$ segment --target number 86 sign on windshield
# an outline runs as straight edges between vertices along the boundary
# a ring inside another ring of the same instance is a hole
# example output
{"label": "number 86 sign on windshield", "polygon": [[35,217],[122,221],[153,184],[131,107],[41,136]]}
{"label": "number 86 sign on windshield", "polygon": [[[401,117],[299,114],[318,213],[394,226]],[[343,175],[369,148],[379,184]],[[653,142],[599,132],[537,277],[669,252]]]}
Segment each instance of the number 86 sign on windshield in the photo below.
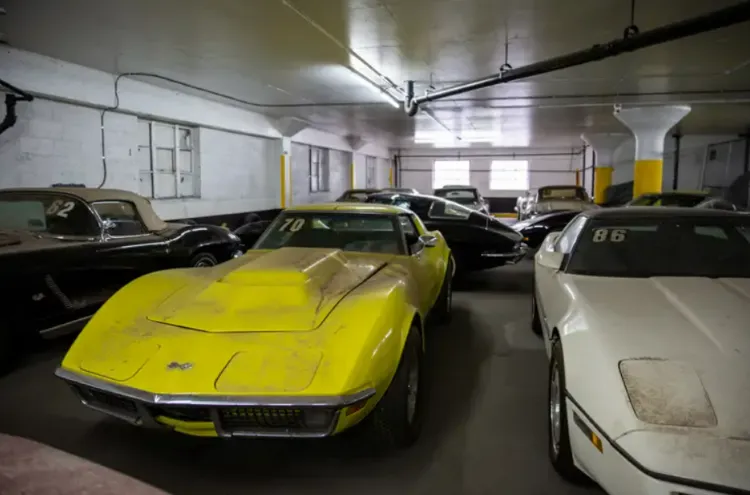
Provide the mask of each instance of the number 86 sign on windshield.
{"label": "number 86 sign on windshield", "polygon": [[626,239],[627,229],[597,229],[593,231],[593,235],[592,240],[597,243],[606,242],[613,242],[617,243],[622,242]]}

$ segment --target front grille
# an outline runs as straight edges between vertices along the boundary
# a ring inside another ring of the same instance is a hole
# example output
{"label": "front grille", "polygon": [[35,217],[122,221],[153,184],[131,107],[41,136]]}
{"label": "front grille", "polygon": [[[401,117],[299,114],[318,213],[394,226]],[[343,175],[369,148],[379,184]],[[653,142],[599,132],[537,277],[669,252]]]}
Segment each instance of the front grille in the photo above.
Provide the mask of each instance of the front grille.
{"label": "front grille", "polygon": [[271,408],[249,407],[230,407],[219,409],[219,414],[223,427],[228,430],[239,429],[245,430],[250,429],[283,428],[302,429],[306,427],[305,416],[304,412],[300,409],[294,408]]}
{"label": "front grille", "polygon": [[124,412],[134,414],[138,411],[135,401],[102,391],[94,388],[82,387],[76,386],[75,388],[81,397],[90,405],[100,407],[117,412]]}
{"label": "front grille", "polygon": [[166,406],[162,407],[156,407],[148,408],[153,417],[163,417],[183,421],[206,422],[210,422],[212,421],[210,408],[201,407],[180,406]]}

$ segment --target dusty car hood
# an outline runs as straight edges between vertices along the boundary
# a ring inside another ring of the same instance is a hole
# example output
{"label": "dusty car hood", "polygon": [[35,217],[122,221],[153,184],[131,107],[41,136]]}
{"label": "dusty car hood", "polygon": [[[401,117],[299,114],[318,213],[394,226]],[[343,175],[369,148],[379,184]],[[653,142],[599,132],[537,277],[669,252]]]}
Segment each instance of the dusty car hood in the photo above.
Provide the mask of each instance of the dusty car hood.
{"label": "dusty car hood", "polygon": [[567,284],[581,311],[594,350],[604,352],[612,366],[621,366],[622,360],[643,359],[667,360],[696,373],[706,392],[718,420],[718,427],[725,435],[750,440],[750,404],[748,400],[750,377],[750,279],[716,279],[679,277],[634,278],[630,279],[566,275]]}
{"label": "dusty car hood", "polygon": [[197,283],[186,286],[171,296],[147,317],[151,321],[208,332],[253,332],[308,331],[316,329],[344,297],[388,263],[389,256],[347,254],[335,249],[284,248],[248,255],[244,264],[220,265],[213,268]]}

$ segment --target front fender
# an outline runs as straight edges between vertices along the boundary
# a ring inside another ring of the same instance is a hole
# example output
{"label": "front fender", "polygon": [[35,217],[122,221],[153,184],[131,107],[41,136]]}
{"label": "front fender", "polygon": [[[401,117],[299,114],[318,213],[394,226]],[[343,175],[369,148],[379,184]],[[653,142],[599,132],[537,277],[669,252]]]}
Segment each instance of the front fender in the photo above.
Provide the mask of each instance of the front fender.
{"label": "front fender", "polygon": [[603,431],[609,438],[616,438],[628,431],[638,428],[640,423],[635,416],[630,405],[629,398],[620,374],[618,361],[606,351],[606,347],[600,340],[593,325],[598,324],[579,310],[575,310],[559,324],[559,334],[564,357],[567,393],[573,400]]}

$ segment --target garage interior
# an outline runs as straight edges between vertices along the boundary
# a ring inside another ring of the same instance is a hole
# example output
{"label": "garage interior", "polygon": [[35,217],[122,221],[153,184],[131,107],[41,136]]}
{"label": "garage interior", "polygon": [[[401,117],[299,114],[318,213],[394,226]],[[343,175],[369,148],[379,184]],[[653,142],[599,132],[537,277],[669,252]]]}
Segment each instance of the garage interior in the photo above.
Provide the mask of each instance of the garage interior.
{"label": "garage interior", "polygon": [[[582,185],[593,198],[633,190],[637,140],[616,114],[632,108],[688,108],[664,134],[662,190],[709,190],[747,208],[750,179],[750,64],[749,3],[736,0],[644,1],[618,0],[253,0],[176,1],[0,0],[0,82],[7,109],[0,141],[0,188],[70,185],[123,189],[146,196],[163,220],[192,220],[237,228],[248,214],[271,215],[288,206],[332,201],[351,188],[409,187],[428,194],[445,184],[472,185],[490,202],[493,215],[513,218],[517,197],[546,185]],[[530,331],[530,264],[526,262],[471,276],[456,288],[454,321],[435,331],[427,349],[431,372],[428,422],[417,446],[388,458],[377,457],[342,438],[318,442],[280,441],[221,442],[179,437],[166,431],[141,431],[83,409],[53,373],[71,340],[56,341],[31,354],[21,368],[0,379],[0,432],[36,440],[117,470],[172,493],[294,493],[491,494],[561,494],[600,493],[597,487],[573,487],[560,480],[546,460],[546,358],[541,340]],[[712,30],[604,59],[422,102],[414,116],[406,111],[408,96],[429,100],[442,91],[569,54],[737,5],[741,7],[724,28],[715,20]]]}

